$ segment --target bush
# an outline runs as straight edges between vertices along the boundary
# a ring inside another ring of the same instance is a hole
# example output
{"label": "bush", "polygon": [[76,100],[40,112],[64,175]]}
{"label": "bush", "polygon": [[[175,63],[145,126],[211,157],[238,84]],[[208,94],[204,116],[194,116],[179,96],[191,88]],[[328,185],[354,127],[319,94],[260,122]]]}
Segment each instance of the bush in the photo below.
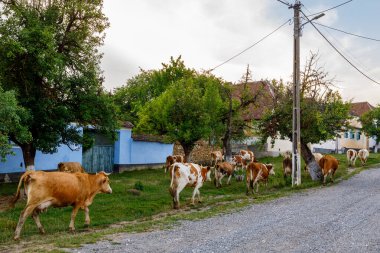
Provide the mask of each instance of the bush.
{"label": "bush", "polygon": [[134,189],[141,191],[145,190],[144,189],[144,187],[141,181],[137,181],[134,186]]}

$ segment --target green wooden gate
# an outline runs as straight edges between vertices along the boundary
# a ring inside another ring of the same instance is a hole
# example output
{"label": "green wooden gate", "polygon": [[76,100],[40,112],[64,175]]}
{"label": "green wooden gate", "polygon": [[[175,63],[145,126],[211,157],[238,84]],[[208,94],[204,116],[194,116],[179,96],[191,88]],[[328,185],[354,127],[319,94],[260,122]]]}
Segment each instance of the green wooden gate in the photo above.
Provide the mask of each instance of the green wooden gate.
{"label": "green wooden gate", "polygon": [[104,171],[109,173],[113,171],[114,153],[114,146],[112,145],[96,145],[91,148],[87,150],[83,153],[82,162],[83,167],[85,168],[86,172],[93,173],[97,172]]}

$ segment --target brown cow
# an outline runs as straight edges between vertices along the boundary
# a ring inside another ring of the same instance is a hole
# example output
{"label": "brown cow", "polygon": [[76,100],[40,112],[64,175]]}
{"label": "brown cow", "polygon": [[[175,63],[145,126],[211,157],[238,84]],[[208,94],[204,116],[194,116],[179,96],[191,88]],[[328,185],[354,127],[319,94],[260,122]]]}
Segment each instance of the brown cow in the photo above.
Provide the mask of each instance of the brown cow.
{"label": "brown cow", "polygon": [[229,176],[227,183],[229,186],[231,178],[234,173],[235,169],[235,165],[232,164],[228,162],[219,162],[215,167],[215,174],[214,183],[216,186],[218,188],[222,186],[221,180],[225,175]]}
{"label": "brown cow", "polygon": [[282,164],[284,177],[285,179],[288,175],[290,176],[292,172],[292,158],[288,155],[287,154],[283,160]]}
{"label": "brown cow", "polygon": [[246,160],[244,159],[243,158],[241,155],[235,155],[233,158],[233,163],[234,163],[236,167],[238,167],[242,169],[245,169],[248,164]]}
{"label": "brown cow", "polygon": [[319,161],[319,165],[321,168],[323,176],[323,183],[325,186],[326,182],[326,177],[327,179],[328,175],[331,175],[331,180],[332,184],[334,182],[333,177],[335,173],[335,172],[338,168],[338,160],[334,157],[330,155],[324,155]]}
{"label": "brown cow", "polygon": [[184,156],[180,155],[169,155],[168,157],[167,155],[166,161],[165,174],[169,168],[172,164],[177,163],[175,162],[184,163],[185,161]]}
{"label": "brown cow", "polygon": [[20,188],[23,182],[27,196],[27,203],[19,218],[14,237],[15,240],[19,239],[22,227],[28,216],[32,215],[35,222],[41,233],[46,233],[39,219],[39,214],[50,206],[57,207],[73,206],[69,228],[71,232],[75,230],[74,223],[75,218],[80,207],[85,210],[85,224],[90,225],[89,208],[96,194],[101,193],[113,193],[109,183],[108,174],[104,172],[96,173],[98,174],[76,173],[53,172],[33,171],[26,171],[20,179],[15,197],[10,205],[14,206],[20,195]]}
{"label": "brown cow", "polygon": [[84,173],[85,171],[79,162],[60,162],[57,167],[58,171],[63,172],[69,172],[73,173],[78,172]]}
{"label": "brown cow", "polygon": [[247,166],[246,175],[246,194],[248,195],[250,188],[252,188],[252,195],[254,192],[254,187],[256,183],[257,187],[256,192],[258,192],[259,184],[259,182],[263,181],[266,185],[267,184],[269,175],[275,175],[274,168],[272,164],[267,164],[252,162]]}

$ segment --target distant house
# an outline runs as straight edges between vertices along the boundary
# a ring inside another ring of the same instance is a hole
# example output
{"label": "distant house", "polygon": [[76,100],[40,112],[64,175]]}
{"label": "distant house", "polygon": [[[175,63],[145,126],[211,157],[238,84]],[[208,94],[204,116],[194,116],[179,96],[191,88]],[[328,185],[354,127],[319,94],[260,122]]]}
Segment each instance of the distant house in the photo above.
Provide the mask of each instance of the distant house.
{"label": "distant house", "polygon": [[362,125],[359,119],[363,114],[368,112],[374,109],[372,105],[367,102],[359,102],[355,103],[352,103],[350,113],[353,118],[349,122],[350,128],[340,134],[335,140],[331,140],[312,145],[313,150],[316,152],[330,153],[331,152],[337,152],[341,153],[346,151],[348,149],[354,149],[358,150],[364,148],[369,149],[367,150],[377,151],[376,145],[376,141],[371,137],[367,136],[362,130]]}
{"label": "distant house", "polygon": [[[365,148],[371,150],[377,150],[376,141],[372,138],[365,135],[362,131],[362,126],[359,120],[360,116],[374,108],[372,105],[367,102],[361,102],[359,103],[352,103],[350,113],[353,117],[349,123],[351,128],[340,134],[340,136],[335,139],[324,142],[309,145],[313,152],[317,152],[328,153],[337,152],[341,153],[350,148],[357,149]],[[253,120],[260,120],[266,111],[273,109],[272,101],[274,97],[273,89],[271,85],[268,81],[259,81],[255,82],[250,82],[246,84],[239,84],[234,86],[233,97],[236,99],[241,99],[245,87],[253,94],[258,94],[258,99],[256,105],[250,105],[248,109],[242,112],[242,116],[245,121],[249,122]],[[258,140],[257,133],[246,131],[247,137],[245,140],[237,142],[233,142],[233,152],[238,152],[239,149],[246,148],[262,155],[270,155],[275,156],[281,153],[292,149],[292,143],[287,139],[275,139],[273,145],[271,139],[269,137],[264,146],[258,150]]]}

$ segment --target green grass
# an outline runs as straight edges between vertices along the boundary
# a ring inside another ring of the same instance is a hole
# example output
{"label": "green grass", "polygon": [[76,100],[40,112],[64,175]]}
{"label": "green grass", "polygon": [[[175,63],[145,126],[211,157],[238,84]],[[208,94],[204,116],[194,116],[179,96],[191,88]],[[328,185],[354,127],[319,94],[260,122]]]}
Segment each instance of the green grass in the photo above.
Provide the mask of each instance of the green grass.
{"label": "green grass", "polygon": [[[75,222],[77,231],[74,235],[67,232],[72,208],[50,208],[47,212],[40,215],[41,221],[45,228],[47,235],[39,235],[38,230],[33,220],[29,217],[23,228],[21,235],[21,242],[13,242],[12,238],[20,214],[25,205],[25,200],[19,200],[14,209],[0,211],[0,250],[5,247],[12,246],[22,243],[28,245],[50,245],[53,251],[58,247],[74,247],[84,243],[93,243],[108,234],[127,231],[132,232],[144,231],[156,228],[164,228],[170,226],[179,220],[188,219],[200,219],[246,206],[252,203],[258,203],[283,196],[306,188],[321,187],[321,183],[312,181],[307,173],[303,173],[301,186],[291,187],[291,179],[284,180],[281,166],[282,157],[260,159],[261,162],[271,162],[275,167],[276,175],[270,178],[268,187],[260,185],[259,194],[245,196],[245,182],[236,182],[234,177],[231,181],[231,185],[226,186],[226,179],[223,179],[223,185],[221,189],[216,189],[212,182],[206,182],[200,190],[203,202],[192,206],[190,202],[192,189],[186,188],[180,195],[181,211],[172,211],[172,203],[168,188],[170,184],[169,174],[164,174],[163,170],[143,170],[110,175],[113,194],[98,194],[90,208],[91,225],[88,231],[84,226],[84,211],[79,211]],[[349,172],[347,168],[345,155],[336,155],[340,163],[339,167],[334,178],[341,180],[349,178]],[[0,196],[15,194],[17,184],[0,184]],[[380,154],[371,154],[367,164],[364,168],[380,163]],[[140,195],[133,195],[128,190],[135,188],[137,184],[143,190]],[[358,165],[355,173],[362,170]],[[25,247],[33,253],[33,248]],[[36,248],[36,252],[42,248]]]}

